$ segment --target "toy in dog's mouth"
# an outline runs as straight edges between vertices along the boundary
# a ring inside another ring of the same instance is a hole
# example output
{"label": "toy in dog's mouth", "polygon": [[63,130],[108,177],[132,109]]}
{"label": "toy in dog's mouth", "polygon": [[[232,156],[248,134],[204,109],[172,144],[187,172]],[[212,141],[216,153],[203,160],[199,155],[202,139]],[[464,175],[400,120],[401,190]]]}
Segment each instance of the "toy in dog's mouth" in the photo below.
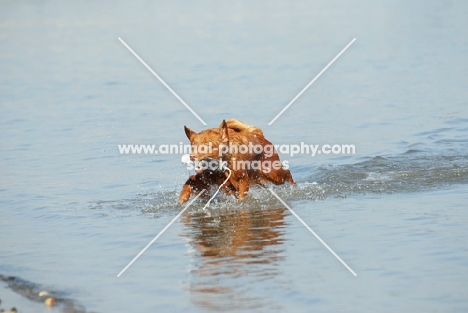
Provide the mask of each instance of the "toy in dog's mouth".
{"label": "toy in dog's mouth", "polygon": [[186,154],[181,157],[181,159],[182,163],[187,166],[191,165],[195,164],[193,163],[195,162],[190,159],[190,155],[188,154]]}
{"label": "toy in dog's mouth", "polygon": [[222,170],[224,169],[223,162],[220,161],[222,160],[218,160],[211,158],[205,158],[202,160],[192,160],[189,154],[186,154],[182,156],[181,160],[184,165],[186,165],[188,169],[194,169],[196,173],[201,174],[205,170],[215,171],[218,170]]}

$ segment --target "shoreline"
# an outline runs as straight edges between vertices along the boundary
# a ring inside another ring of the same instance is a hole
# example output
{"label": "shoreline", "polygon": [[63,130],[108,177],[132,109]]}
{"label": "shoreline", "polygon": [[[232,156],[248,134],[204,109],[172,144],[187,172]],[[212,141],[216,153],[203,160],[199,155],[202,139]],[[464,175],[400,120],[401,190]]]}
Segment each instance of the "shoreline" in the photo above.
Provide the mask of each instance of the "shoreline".
{"label": "shoreline", "polygon": [[[18,313],[35,312],[48,312],[85,313],[87,312],[85,307],[74,300],[67,297],[62,293],[51,290],[35,283],[30,282],[14,276],[7,276],[0,274],[0,282],[1,298],[0,308],[8,312],[15,307]],[[47,298],[53,298],[55,302],[53,306],[46,306],[44,302]]]}

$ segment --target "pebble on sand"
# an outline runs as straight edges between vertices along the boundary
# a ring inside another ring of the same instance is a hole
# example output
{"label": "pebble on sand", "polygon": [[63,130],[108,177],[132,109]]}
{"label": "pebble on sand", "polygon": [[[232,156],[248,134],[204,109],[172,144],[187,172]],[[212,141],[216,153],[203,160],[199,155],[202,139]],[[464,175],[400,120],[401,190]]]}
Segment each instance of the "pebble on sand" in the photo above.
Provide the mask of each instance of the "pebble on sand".
{"label": "pebble on sand", "polygon": [[53,298],[50,297],[44,300],[44,304],[48,307],[52,307],[55,303],[56,300]]}
{"label": "pebble on sand", "polygon": [[40,291],[38,294],[39,297],[45,297],[50,295],[51,294],[47,291]]}

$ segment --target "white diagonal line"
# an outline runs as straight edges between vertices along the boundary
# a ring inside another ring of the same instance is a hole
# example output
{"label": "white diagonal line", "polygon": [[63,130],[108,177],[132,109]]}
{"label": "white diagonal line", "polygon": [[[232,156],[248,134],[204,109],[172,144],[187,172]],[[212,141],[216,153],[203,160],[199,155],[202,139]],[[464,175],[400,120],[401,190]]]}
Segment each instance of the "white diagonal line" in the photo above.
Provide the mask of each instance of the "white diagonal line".
{"label": "white diagonal line", "polygon": [[355,37],[331,62],[328,63],[328,64],[307,86],[303,88],[301,92],[293,99],[286,106],[268,125],[272,125],[275,121],[278,118],[299,98],[315,81],[317,79],[341,56],[356,39]]}
{"label": "white diagonal line", "polygon": [[201,194],[205,192],[204,188],[193,200],[189,202],[183,210],[165,227],[151,242],[146,245],[144,249],[139,252],[133,259],[117,276],[118,277],[119,277],[137,260],[154,242],[172,225],[184,212]]}
{"label": "white diagonal line", "polygon": [[355,276],[357,276],[357,274],[339,257],[322,239],[304,222],[287,204],[270,188],[267,189],[287,208],[304,226],[322,243],[339,261]]}
{"label": "white diagonal line", "polygon": [[118,36],[119,41],[140,61],[163,85],[184,105],[202,124],[207,125],[193,110],[193,109],[186,104],[184,100],[177,95],[164,81],[164,80],[151,69],[134,51],[119,37]]}

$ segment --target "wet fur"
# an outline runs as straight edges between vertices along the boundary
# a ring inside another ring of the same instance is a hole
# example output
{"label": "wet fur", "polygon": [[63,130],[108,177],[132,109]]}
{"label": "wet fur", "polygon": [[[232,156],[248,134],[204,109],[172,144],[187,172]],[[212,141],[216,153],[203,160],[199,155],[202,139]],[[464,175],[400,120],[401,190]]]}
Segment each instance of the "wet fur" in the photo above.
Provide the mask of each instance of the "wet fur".
{"label": "wet fur", "polygon": [[[223,187],[223,191],[229,194],[233,194],[239,199],[246,198],[250,185],[255,184],[263,185],[269,182],[278,185],[288,182],[295,185],[294,181],[289,170],[281,168],[277,170],[272,168],[270,172],[265,172],[263,166],[260,170],[248,169],[234,169],[233,163],[237,161],[260,161],[261,165],[265,161],[280,161],[278,154],[274,151],[271,156],[267,157],[264,152],[259,154],[251,153],[237,153],[232,148],[229,152],[225,153],[221,156],[222,160],[227,162],[228,167],[233,170],[229,180]],[[192,145],[198,146],[204,144],[212,143],[213,151],[204,154],[196,153],[191,154],[191,158],[196,160],[213,159],[219,159],[219,147],[223,145],[247,145],[250,143],[264,146],[273,144],[265,138],[261,129],[246,124],[236,119],[230,119],[222,122],[219,128],[212,128],[196,133],[184,125],[185,132]],[[206,170],[191,176],[184,185],[179,197],[179,203],[183,203],[187,201],[192,193],[198,193],[203,189],[209,190],[212,185],[220,186],[228,176],[228,171],[214,171]]]}
{"label": "wet fur", "polygon": [[[225,173],[222,171],[216,171],[206,170],[201,173],[197,173],[196,175],[191,175],[184,185],[180,193],[179,200],[178,202],[181,204],[189,200],[192,193],[197,194],[201,192],[202,190],[206,190],[200,198],[209,198],[209,193],[208,192],[211,188],[212,185],[220,186],[226,179]],[[229,195],[234,195],[235,191],[232,185],[228,182],[221,188],[225,193]]]}

